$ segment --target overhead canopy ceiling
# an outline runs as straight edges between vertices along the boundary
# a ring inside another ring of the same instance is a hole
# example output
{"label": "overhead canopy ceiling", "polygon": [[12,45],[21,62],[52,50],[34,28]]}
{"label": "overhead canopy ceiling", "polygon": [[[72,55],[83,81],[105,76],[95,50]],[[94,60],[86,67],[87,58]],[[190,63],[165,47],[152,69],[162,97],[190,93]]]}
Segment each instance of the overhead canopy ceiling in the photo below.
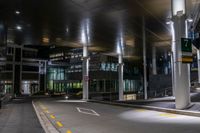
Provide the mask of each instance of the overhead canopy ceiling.
{"label": "overhead canopy ceiling", "polygon": [[[136,59],[141,55],[142,41],[142,20],[144,17],[147,36],[147,45],[149,46],[156,42],[167,41],[171,41],[170,28],[166,23],[167,18],[169,18],[171,14],[171,0],[0,0],[0,23],[7,28],[7,31],[11,30],[19,39],[17,39],[19,43],[26,45],[60,45],[70,47],[82,47],[83,43],[83,29],[88,28],[87,32],[89,37],[89,46],[91,51],[99,51],[115,55],[117,52],[117,47],[118,41],[123,41],[124,57]],[[188,0],[188,9],[198,4],[198,0]],[[16,26],[21,26],[21,31],[15,31]],[[16,10],[20,12],[20,14],[16,14]]]}

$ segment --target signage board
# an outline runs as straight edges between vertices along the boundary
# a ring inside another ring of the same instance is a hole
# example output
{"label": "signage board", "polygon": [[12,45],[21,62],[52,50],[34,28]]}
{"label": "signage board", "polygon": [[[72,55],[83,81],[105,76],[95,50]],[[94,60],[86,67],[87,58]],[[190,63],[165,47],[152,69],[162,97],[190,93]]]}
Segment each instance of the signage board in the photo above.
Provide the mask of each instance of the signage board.
{"label": "signage board", "polygon": [[192,63],[193,62],[192,49],[192,40],[187,38],[181,38],[181,47],[182,55],[181,59],[182,63]]}

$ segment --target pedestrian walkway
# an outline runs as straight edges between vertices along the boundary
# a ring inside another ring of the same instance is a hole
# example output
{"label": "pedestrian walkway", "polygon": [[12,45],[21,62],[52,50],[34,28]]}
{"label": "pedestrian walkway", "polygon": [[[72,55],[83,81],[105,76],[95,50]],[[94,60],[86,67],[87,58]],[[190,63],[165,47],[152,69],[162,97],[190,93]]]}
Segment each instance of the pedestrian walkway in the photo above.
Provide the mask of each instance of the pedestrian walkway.
{"label": "pedestrian walkway", "polygon": [[11,102],[6,105],[5,104],[1,110],[0,108],[0,133],[44,133],[44,131],[41,126],[36,115],[31,103],[32,99],[30,98],[21,98],[19,99],[15,99]]}
{"label": "pedestrian walkway", "polygon": [[[171,109],[175,109],[175,101],[174,97],[165,97],[161,98],[157,98],[145,100],[141,100],[129,101],[120,101],[119,103],[129,104],[138,105],[142,105],[156,107],[166,108]],[[191,101],[192,101],[191,105],[187,108],[184,110],[196,111],[200,111],[200,93],[192,93],[191,96]]]}

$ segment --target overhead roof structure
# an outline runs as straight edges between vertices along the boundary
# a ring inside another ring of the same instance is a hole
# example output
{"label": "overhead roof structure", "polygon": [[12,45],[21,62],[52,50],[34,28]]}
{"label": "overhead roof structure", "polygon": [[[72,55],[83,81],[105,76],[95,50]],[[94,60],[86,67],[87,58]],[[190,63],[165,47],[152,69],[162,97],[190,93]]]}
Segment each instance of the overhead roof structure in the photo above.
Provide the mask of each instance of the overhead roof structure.
{"label": "overhead roof structure", "polygon": [[[82,33],[83,28],[88,28],[90,41],[89,48],[92,51],[97,51],[107,53],[111,55],[115,55],[117,50],[117,44],[120,37],[123,38],[124,50],[124,57],[136,59],[141,55],[142,41],[142,18],[144,17],[146,22],[147,44],[149,47],[153,44],[159,44],[155,42],[171,42],[170,26],[166,24],[167,19],[171,17],[171,0],[13,0],[0,0],[0,26],[8,30],[10,29],[14,31],[15,35],[21,39],[21,43],[25,45],[60,45],[68,47],[82,47]],[[187,0],[188,9],[192,9],[187,15],[194,18],[199,17],[195,10],[199,9],[200,4],[199,0]],[[16,26],[21,26],[21,31],[15,31]],[[198,28],[200,24],[195,20],[196,27]],[[168,45],[170,43],[164,43]],[[83,26],[87,23],[85,27]]]}

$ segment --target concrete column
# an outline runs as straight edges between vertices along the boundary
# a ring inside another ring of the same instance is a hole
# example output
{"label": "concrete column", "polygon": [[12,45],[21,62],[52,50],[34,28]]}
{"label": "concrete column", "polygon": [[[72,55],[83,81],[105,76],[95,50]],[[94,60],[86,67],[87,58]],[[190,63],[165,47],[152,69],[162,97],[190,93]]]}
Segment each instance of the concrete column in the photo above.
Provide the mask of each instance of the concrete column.
{"label": "concrete column", "polygon": [[97,80],[96,81],[97,85],[96,83],[97,87],[96,85],[96,91],[99,92],[100,92],[100,86],[99,82],[101,81]]}
{"label": "concrete column", "polygon": [[164,67],[164,71],[165,75],[168,75],[169,71],[168,73],[168,53],[169,52],[165,51],[164,56],[164,62],[165,60]]}
{"label": "concrete column", "polygon": [[41,66],[41,61],[39,61],[39,65],[38,78],[38,88],[37,92],[40,91],[40,78]]}
{"label": "concrete column", "polygon": [[123,59],[122,54],[119,54],[118,59],[118,73],[119,87],[119,100],[124,100],[124,96],[123,98],[124,93],[123,95],[124,91],[123,78]]}
{"label": "concrete column", "polygon": [[44,92],[48,91],[46,89],[48,88],[46,87],[47,85],[47,61],[43,62],[45,63],[44,66],[45,64],[44,75]]}
{"label": "concrete column", "polygon": [[19,84],[20,89],[20,93],[22,93],[22,82],[23,68],[22,62],[23,58],[23,47],[24,49],[23,45],[21,48],[21,52],[20,55],[21,53],[20,58],[21,58],[20,61],[20,86]]}
{"label": "concrete column", "polygon": [[83,89],[83,100],[88,100],[88,94],[89,80],[89,63],[88,52],[88,48],[87,46],[83,46],[83,55],[82,70],[82,75]]}
{"label": "concrete column", "polygon": [[13,54],[13,59],[12,64],[13,62],[12,66],[12,70],[13,68],[12,73],[13,71],[12,76],[12,94],[14,98],[15,94],[14,88],[15,84],[15,59],[16,49],[17,48],[13,47],[13,51],[14,49]]}
{"label": "concrete column", "polygon": [[115,80],[114,79],[115,83],[115,92],[117,92],[117,81]]}
{"label": "concrete column", "polygon": [[152,73],[153,75],[157,75],[157,69],[156,56],[156,48],[157,47],[153,46],[152,51]]}
{"label": "concrete column", "polygon": [[[185,38],[189,38],[188,29],[188,22],[189,21],[185,20]],[[188,64],[188,71],[189,79],[188,77],[189,87],[191,87],[191,78],[190,74],[191,76],[190,64]]]}
{"label": "concrete column", "polygon": [[103,92],[106,92],[106,79],[104,79],[103,82]]}
{"label": "concrete column", "polygon": [[171,51],[171,69],[172,83],[172,96],[175,96],[175,85],[174,72],[174,62],[173,53]]}
{"label": "concrete column", "polygon": [[[175,88],[176,108],[179,109],[183,109],[189,106],[190,104],[190,94],[189,83],[188,64],[185,64],[181,62],[182,55],[181,50],[181,38],[184,37],[185,37],[185,23],[186,17],[185,12],[185,0],[181,0],[177,1],[178,0],[172,0],[172,12],[174,24],[174,36],[175,46],[173,50],[174,54],[174,70]],[[183,12],[180,12],[181,11]]]}
{"label": "concrete column", "polygon": [[198,83],[200,83],[200,50],[197,50],[197,57],[198,69]]}
{"label": "concrete column", "polygon": [[142,22],[143,20],[142,24],[143,22],[142,27],[143,33],[142,31],[143,35],[143,72],[144,76],[143,74],[144,78],[142,79],[144,79],[143,84],[144,82],[144,99],[147,99],[147,75],[146,64],[147,66],[146,59],[146,38],[145,25],[145,21],[144,16]]}

